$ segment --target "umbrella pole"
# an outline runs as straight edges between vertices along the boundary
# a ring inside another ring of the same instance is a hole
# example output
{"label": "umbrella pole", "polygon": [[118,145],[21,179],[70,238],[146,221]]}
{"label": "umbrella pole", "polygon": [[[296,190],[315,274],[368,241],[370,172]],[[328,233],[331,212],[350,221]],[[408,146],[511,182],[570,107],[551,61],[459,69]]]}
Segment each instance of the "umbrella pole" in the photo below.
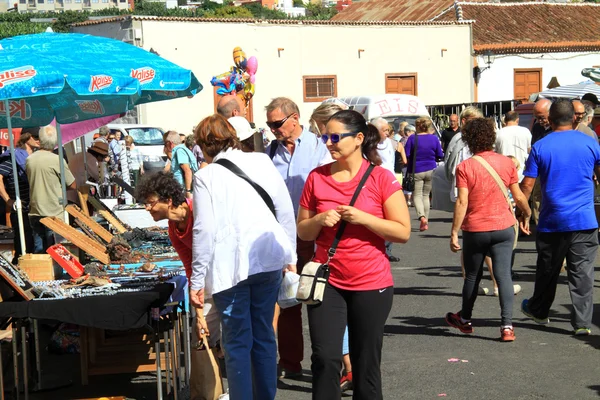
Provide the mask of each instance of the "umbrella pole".
{"label": "umbrella pole", "polygon": [[[18,175],[18,171],[16,163],[14,141],[14,137],[12,129],[12,124],[9,111],[10,109],[8,99],[4,99],[4,104],[7,111],[7,125],[9,136],[9,144],[11,157],[11,161],[14,179],[15,193],[15,203],[18,221],[18,233],[20,237],[21,251],[22,255],[26,254],[26,246],[21,202]],[[13,233],[17,235],[17,232]]]}
{"label": "umbrella pole", "polygon": [[60,169],[61,181],[62,197],[62,201],[64,217],[64,221],[68,223],[69,219],[68,214],[65,208],[67,206],[66,183],[65,178],[64,159],[61,129],[59,124],[57,121],[56,126],[58,142],[58,153],[60,161],[59,163]]}

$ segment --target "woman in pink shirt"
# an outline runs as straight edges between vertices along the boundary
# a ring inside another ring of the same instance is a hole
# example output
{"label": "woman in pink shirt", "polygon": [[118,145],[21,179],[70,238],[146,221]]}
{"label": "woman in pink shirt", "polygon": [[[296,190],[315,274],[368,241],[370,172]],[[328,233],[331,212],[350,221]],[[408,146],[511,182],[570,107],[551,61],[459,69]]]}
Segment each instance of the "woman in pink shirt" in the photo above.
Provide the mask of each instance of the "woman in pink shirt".
{"label": "woman in pink shirt", "polygon": [[[459,229],[463,230],[463,253],[465,276],[462,294],[462,307],[459,312],[446,314],[446,322],[464,333],[472,333],[471,316],[483,270],[482,266],[486,255],[491,254],[495,278],[498,284],[501,310],[501,341],[513,341],[515,337],[512,322],[512,313],[514,292],[511,274],[511,259],[515,236],[514,226],[516,222],[511,205],[507,201],[505,194],[508,187],[518,208],[522,211],[521,230],[529,235],[529,219],[531,212],[525,197],[519,188],[517,171],[513,162],[508,157],[495,153],[493,149],[496,137],[494,122],[488,119],[477,118],[467,122],[462,131],[462,139],[474,156],[460,163],[456,169],[456,186],[458,190],[458,196],[455,206],[450,242],[450,247],[453,252],[461,250],[458,238]],[[500,187],[495,179],[483,164],[489,165],[504,184]]]}
{"label": "woman in pink shirt", "polygon": [[385,240],[404,244],[410,237],[410,218],[401,187],[392,172],[378,166],[373,169],[352,208],[348,205],[359,183],[371,163],[378,165],[382,162],[377,153],[377,145],[380,140],[377,128],[367,124],[362,114],[352,110],[344,110],[332,115],[326,126],[326,133],[321,136],[335,162],[317,168],[310,173],[305,184],[298,214],[298,236],[303,240],[316,240],[316,252],[313,261],[324,263],[328,261],[327,252],[335,237],[340,221],[348,222],[334,257],[329,262],[330,274],[321,305],[308,306],[312,353],[313,400],[341,398],[340,369],[342,361],[342,341],[346,324],[349,331],[350,355],[353,366],[354,399],[375,400],[382,399],[380,366],[384,325],[392,305],[393,295],[393,281],[389,263],[385,251]]}

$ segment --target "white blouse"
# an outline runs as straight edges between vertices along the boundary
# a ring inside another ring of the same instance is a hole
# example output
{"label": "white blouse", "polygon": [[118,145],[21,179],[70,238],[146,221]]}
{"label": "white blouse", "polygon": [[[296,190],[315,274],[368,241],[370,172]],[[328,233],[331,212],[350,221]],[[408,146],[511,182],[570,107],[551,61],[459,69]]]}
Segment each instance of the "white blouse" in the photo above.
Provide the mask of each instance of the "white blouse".
{"label": "white blouse", "polygon": [[[245,153],[239,150],[228,149],[215,157],[212,163],[194,174],[194,188],[193,205],[194,213],[192,275],[190,285],[192,290],[205,289],[205,296],[209,297],[214,294],[231,288],[251,275],[283,269],[288,264],[295,264],[297,260],[296,251],[296,224],[293,206],[285,182],[267,155],[262,153]],[[223,166],[213,163],[221,158],[229,159],[269,194],[274,203],[277,217],[276,219],[256,190],[247,182]]]}

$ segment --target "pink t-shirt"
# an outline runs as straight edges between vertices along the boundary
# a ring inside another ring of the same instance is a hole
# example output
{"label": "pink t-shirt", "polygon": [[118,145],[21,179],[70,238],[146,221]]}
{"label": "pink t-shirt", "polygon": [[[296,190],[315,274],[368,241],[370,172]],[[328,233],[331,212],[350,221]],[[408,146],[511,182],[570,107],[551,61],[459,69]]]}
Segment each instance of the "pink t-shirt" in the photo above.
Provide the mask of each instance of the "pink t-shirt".
{"label": "pink t-shirt", "polygon": [[173,246],[177,252],[184,266],[188,281],[190,280],[192,272],[191,262],[192,264],[192,248],[193,226],[194,221],[193,214],[193,199],[185,199],[190,209],[190,214],[188,217],[186,229],[183,233],[177,229],[177,223],[173,221],[168,221],[168,233]]}
{"label": "pink t-shirt", "polygon": [[[337,288],[356,291],[381,289],[394,285],[389,262],[386,256],[384,239],[361,225],[347,224],[334,256],[330,263],[330,283]],[[340,205],[349,205],[356,188],[370,164],[365,160],[358,174],[350,182],[336,182],[331,175],[331,164],[318,167],[309,174],[300,200],[300,206],[318,214],[335,208]],[[354,207],[380,218],[384,218],[384,203],[393,194],[403,188],[391,172],[377,165],[373,170],[359,195]],[[313,260],[317,262],[327,262],[327,253],[333,241],[340,223],[331,228],[323,226],[316,241],[317,249]]]}
{"label": "pink t-shirt", "polygon": [[[468,204],[466,214],[461,229],[468,232],[485,232],[502,230],[514,225],[516,221],[512,211],[496,182],[487,170],[477,160],[469,158],[458,165],[456,171],[456,188],[468,188]],[[497,172],[506,187],[519,181],[516,168],[512,160],[507,157],[491,151],[487,151],[478,154]]]}

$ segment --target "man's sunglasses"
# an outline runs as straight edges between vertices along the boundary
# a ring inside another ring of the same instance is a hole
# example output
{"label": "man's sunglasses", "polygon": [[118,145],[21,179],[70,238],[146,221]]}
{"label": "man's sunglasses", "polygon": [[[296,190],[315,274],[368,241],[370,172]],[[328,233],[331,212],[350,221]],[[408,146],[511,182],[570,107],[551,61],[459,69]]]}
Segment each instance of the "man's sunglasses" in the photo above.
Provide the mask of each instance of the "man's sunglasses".
{"label": "man's sunglasses", "polygon": [[342,138],[350,136],[354,136],[361,132],[356,132],[354,133],[350,133],[330,134],[325,134],[321,135],[321,139],[325,145],[328,141],[329,139],[334,144],[339,142]]}
{"label": "man's sunglasses", "polygon": [[292,116],[296,113],[292,113],[283,119],[278,121],[267,122],[267,126],[271,129],[273,130],[281,128],[286,121]]}

